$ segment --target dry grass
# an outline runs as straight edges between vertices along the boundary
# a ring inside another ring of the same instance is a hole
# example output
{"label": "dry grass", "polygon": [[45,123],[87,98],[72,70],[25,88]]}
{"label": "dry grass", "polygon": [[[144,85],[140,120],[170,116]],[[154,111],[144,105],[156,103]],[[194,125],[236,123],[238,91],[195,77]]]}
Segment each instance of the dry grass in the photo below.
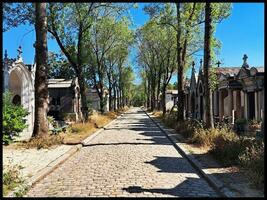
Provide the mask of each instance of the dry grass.
{"label": "dry grass", "polygon": [[92,134],[98,129],[103,127],[111,121],[113,120],[119,115],[128,109],[129,108],[125,108],[120,110],[112,112],[109,112],[103,115],[96,113],[95,113],[89,117],[89,121],[85,123],[76,123],[71,125],[67,129],[66,133],[60,133],[56,135],[53,135],[49,134],[45,136],[41,137],[31,138],[29,141],[25,141],[16,143],[16,147],[21,148],[38,148],[36,149],[45,148],[49,148],[56,145],[65,144],[78,144]]}
{"label": "dry grass", "polygon": [[32,138],[28,141],[18,142],[17,145],[18,147],[27,148],[27,149],[31,148],[35,148],[39,149],[44,148],[49,148],[55,145],[59,145],[63,143],[63,138],[64,138],[62,134],[55,135],[51,135],[49,134],[47,135],[38,137],[34,137]]}
{"label": "dry grass", "polygon": [[115,119],[116,117],[128,109],[126,108],[118,111],[114,111],[106,113],[104,115],[96,113],[95,113],[89,117],[89,121],[86,123],[76,123],[72,125],[71,126],[67,131],[68,133],[64,135],[64,143],[67,144],[75,144],[80,142],[95,132],[97,129],[102,128],[111,121]]}
{"label": "dry grass", "polygon": [[162,118],[163,113],[161,112],[163,111],[155,111],[151,114],[158,118]]}
{"label": "dry grass", "polygon": [[93,123],[92,122],[89,122],[85,123],[77,123],[72,125],[68,130],[66,134],[64,134],[63,144],[75,144],[79,143],[90,135],[94,133],[97,129]]}

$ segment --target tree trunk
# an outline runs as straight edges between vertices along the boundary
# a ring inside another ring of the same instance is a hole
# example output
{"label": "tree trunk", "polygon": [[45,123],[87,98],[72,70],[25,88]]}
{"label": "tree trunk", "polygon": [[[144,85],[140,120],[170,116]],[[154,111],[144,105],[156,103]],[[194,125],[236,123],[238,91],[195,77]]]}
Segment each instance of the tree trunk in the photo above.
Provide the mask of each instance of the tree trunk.
{"label": "tree trunk", "polygon": [[36,39],[36,45],[35,49],[36,55],[36,61],[35,84],[35,116],[33,134],[34,137],[39,136],[43,136],[48,134],[48,122],[47,118],[48,106],[48,98],[47,75],[48,68],[47,63],[47,26],[46,7],[46,3],[35,3],[35,11],[36,19],[35,23]]}
{"label": "tree trunk", "polygon": [[99,94],[100,100],[100,110],[101,114],[104,114],[104,108],[105,104],[104,91],[103,84],[100,80],[100,96]]}
{"label": "tree trunk", "polygon": [[119,88],[117,88],[117,108],[120,109],[120,94],[121,96]]}
{"label": "tree trunk", "polygon": [[161,69],[158,76],[157,91],[157,110],[160,110],[160,106],[161,102],[159,101],[160,89],[161,74],[162,75]]}
{"label": "tree trunk", "polygon": [[114,110],[117,110],[116,104],[117,96],[116,90],[116,86],[114,84],[113,89],[114,96],[113,103]]}
{"label": "tree trunk", "polygon": [[151,106],[150,101],[151,103],[151,82],[149,77],[148,79],[148,83],[147,88],[148,86],[147,100],[147,108],[148,110]]}
{"label": "tree trunk", "polygon": [[178,71],[177,75],[178,95],[178,102],[177,100],[178,106],[177,120],[180,121],[184,121],[184,99],[183,80],[183,68],[181,60],[181,46],[180,42],[181,38],[181,34],[180,17],[180,3],[176,3],[177,13],[177,57]]}
{"label": "tree trunk", "polygon": [[78,83],[80,88],[81,104],[81,110],[82,112],[80,116],[80,120],[83,122],[87,121],[88,119],[88,110],[86,97],[85,90],[84,79],[81,71],[80,70],[76,71],[76,72],[78,79]]}
{"label": "tree trunk", "polygon": [[155,109],[155,79],[151,81],[151,110],[154,111]]}
{"label": "tree trunk", "polygon": [[163,112],[163,116],[165,116],[166,112],[166,98],[165,100],[166,96],[166,86],[168,86],[164,84],[163,86],[162,93],[162,104]]}
{"label": "tree trunk", "polygon": [[212,98],[212,93],[210,89],[209,80],[209,69],[211,65],[211,40],[212,34],[211,9],[211,5],[210,3],[206,3],[205,10],[205,27],[204,46],[204,67],[203,65],[204,73],[204,79],[205,99],[205,113],[206,127],[209,128],[214,128],[213,118],[212,107],[212,102],[211,104]]}
{"label": "tree trunk", "polygon": [[112,93],[112,84],[110,79],[109,82],[109,89],[108,87],[109,93],[109,111],[112,111],[113,110],[112,103],[112,95],[111,97]]}

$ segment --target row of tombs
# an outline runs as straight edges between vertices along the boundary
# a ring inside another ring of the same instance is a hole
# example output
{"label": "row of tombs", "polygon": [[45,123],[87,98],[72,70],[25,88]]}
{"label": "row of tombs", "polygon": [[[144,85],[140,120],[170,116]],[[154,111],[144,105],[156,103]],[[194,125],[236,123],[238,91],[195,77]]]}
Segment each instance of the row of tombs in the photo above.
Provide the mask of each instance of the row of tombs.
{"label": "row of tombs", "polygon": [[[233,124],[238,119],[262,121],[264,114],[264,67],[250,67],[247,63],[247,57],[245,54],[243,58],[244,62],[241,67],[220,67],[218,62],[218,67],[215,68],[215,73],[217,81],[217,86],[212,92],[212,103],[214,122],[227,122]],[[201,120],[205,122],[205,101],[204,78],[202,62],[201,60],[200,63],[199,73],[196,75],[195,65],[193,61],[191,78],[185,80],[185,114],[186,118]],[[170,110],[173,106],[177,104],[178,98],[178,94],[177,90],[168,90],[166,96],[167,110]]]}
{"label": "row of tombs", "polygon": [[[22,105],[29,113],[26,118],[27,128],[26,127],[17,140],[26,140],[30,139],[32,135],[34,122],[35,99],[34,86],[36,64],[24,64],[21,54],[21,48],[18,49],[19,55],[14,59],[8,58],[6,51],[5,56],[3,62],[3,73],[4,77],[3,82],[3,91],[10,91],[12,96],[11,97],[13,103],[18,105]],[[79,91],[79,87],[77,77],[69,80],[61,79],[47,79],[49,98],[48,100],[49,104],[49,108],[48,115],[52,116],[60,122],[63,118],[66,119],[66,118],[73,121],[77,121],[81,110],[81,100]],[[100,110],[100,99],[98,96],[96,89],[90,88],[86,88],[86,93],[87,99],[91,102],[91,106],[93,110]],[[109,106],[107,101],[103,111],[108,111]],[[107,90],[104,95],[108,98]]]}

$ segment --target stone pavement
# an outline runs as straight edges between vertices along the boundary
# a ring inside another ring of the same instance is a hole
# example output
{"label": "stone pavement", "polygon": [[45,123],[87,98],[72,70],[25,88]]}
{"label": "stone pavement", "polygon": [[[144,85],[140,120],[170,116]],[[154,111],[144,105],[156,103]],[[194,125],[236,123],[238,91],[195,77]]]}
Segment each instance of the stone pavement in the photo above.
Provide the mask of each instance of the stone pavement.
{"label": "stone pavement", "polygon": [[124,116],[113,123],[84,146],[81,150],[76,153],[46,177],[35,184],[28,192],[26,196],[31,197],[65,197],[69,196],[76,197],[137,197],[212,197],[217,196],[216,192],[212,189],[204,179],[200,177],[188,161],[179,154],[171,143],[153,122],[147,117],[145,113],[138,108],[134,108],[124,114]]}
{"label": "stone pavement", "polygon": [[4,146],[3,149],[3,165],[19,165],[23,168],[20,171],[22,176],[26,179],[30,178],[35,175],[41,170],[54,161],[70,150],[73,146],[65,145],[56,146],[52,149],[39,149],[41,150],[33,149],[14,149],[11,144],[11,146]]}

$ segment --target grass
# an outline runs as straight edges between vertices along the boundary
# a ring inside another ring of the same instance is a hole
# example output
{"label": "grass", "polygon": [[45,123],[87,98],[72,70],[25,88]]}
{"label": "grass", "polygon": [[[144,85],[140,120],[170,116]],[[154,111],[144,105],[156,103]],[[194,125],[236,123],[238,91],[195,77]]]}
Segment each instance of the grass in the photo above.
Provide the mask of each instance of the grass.
{"label": "grass", "polygon": [[44,136],[40,137],[32,138],[28,141],[17,142],[15,147],[30,148],[35,148],[39,149],[44,148],[50,148],[56,145],[65,144],[78,144],[92,134],[98,129],[103,127],[111,121],[113,120],[119,115],[128,109],[126,106],[125,108],[117,111],[109,112],[106,113],[102,115],[102,114],[95,113],[89,117],[89,118],[88,122],[84,123],[76,123],[71,125],[67,128],[66,133],[61,132],[55,135],[53,134],[48,134]]}
{"label": "grass", "polygon": [[19,142],[15,145],[18,147],[27,148],[27,149],[31,148],[35,148],[39,149],[44,148],[49,148],[55,145],[58,145],[63,144],[63,140],[64,138],[62,134],[54,135],[52,135],[48,134],[48,135],[36,137],[31,138],[29,141],[25,141]]}
{"label": "grass", "polygon": [[15,189],[15,188],[20,187],[18,191],[16,191],[15,196],[24,196],[22,195],[26,192],[27,188],[25,185],[25,179],[23,178],[22,177],[19,171],[22,168],[18,165],[4,165],[3,176],[3,196],[9,195],[7,194]]}
{"label": "grass", "polygon": [[173,128],[180,134],[184,136],[187,142],[195,146],[197,145],[200,148],[210,149],[207,153],[214,155],[214,158],[219,161],[222,165],[226,166],[230,166],[237,165],[245,170],[247,175],[251,178],[252,182],[257,188],[261,188],[264,184],[264,142],[261,142],[261,140],[257,140],[253,137],[240,137],[230,129],[226,127],[218,127],[211,129],[207,129],[202,126],[204,125],[197,121],[192,121],[176,122],[175,116],[168,113],[163,117],[161,112],[153,112],[153,115],[160,119],[166,127]]}

